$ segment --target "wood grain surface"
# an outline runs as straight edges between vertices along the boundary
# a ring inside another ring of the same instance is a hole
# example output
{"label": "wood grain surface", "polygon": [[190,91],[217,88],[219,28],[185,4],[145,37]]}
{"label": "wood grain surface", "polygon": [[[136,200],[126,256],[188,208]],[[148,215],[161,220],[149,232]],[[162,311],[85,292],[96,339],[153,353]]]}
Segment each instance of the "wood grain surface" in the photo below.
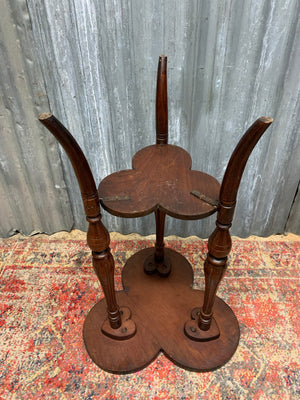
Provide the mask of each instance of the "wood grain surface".
{"label": "wood grain surface", "polygon": [[165,212],[169,215],[181,219],[197,219],[206,217],[217,211],[215,207],[194,196],[191,192],[195,190],[205,194],[217,202],[220,189],[220,185],[216,179],[204,173],[191,170],[192,161],[188,153],[182,148],[172,145],[153,145],[140,150],[133,158],[132,163],[133,169],[117,172],[108,176],[101,181],[98,191],[101,203],[104,209],[114,215],[124,217],[138,217],[146,215],[158,208]]}

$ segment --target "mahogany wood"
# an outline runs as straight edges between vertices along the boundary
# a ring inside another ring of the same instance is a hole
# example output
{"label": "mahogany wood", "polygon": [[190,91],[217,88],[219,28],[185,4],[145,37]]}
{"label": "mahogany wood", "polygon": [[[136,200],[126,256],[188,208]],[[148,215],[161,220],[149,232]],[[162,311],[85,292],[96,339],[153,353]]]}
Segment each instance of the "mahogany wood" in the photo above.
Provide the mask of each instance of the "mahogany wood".
{"label": "mahogany wood", "polygon": [[[87,242],[92,251],[94,269],[101,283],[105,297],[94,306],[85,320],[83,334],[87,350],[94,362],[102,368],[117,373],[134,371],[143,368],[155,358],[160,350],[176,363],[182,366],[199,371],[215,369],[228,361],[236,349],[239,339],[239,327],[235,316],[229,306],[216,296],[217,289],[226,269],[228,255],[231,249],[231,239],[229,231],[233,217],[238,189],[247,160],[259,139],[272,122],[272,118],[260,117],[248,130],[237,145],[228,164],[221,186],[213,177],[201,172],[191,170],[191,158],[185,150],[168,144],[167,69],[167,57],[160,55],[157,76],[156,114],[156,144],[145,148],[136,153],[132,161],[132,169],[118,172],[107,177],[101,182],[97,191],[93,177],[85,156],[76,141],[63,125],[52,114],[42,114],[39,119],[61,143],[71,160],[80,188],[89,227],[87,235]],[[127,262],[122,273],[124,291],[116,293],[114,286],[114,261],[109,249],[110,235],[101,222],[99,198],[103,207],[112,214],[122,217],[136,217],[146,215],[154,211],[156,219],[156,247],[142,250],[131,257]],[[164,226],[166,214],[181,219],[200,219],[217,212],[216,228],[209,239],[207,257],[204,265],[205,279],[205,293],[192,289],[193,277],[192,268],[186,259],[176,252],[164,247]]]}
{"label": "mahogany wood", "polygon": [[152,274],[156,272],[162,276],[167,277],[171,270],[171,263],[169,258],[165,255],[164,248],[165,244],[164,243],[164,229],[166,213],[160,210],[161,209],[156,209],[155,213],[156,225],[156,235],[155,252],[149,258],[145,260],[144,271],[148,274]]}
{"label": "mahogany wood", "polygon": [[233,217],[239,185],[248,159],[252,151],[260,138],[273,121],[270,117],[261,117],[253,123],[253,124],[246,132],[237,145],[231,157],[225,172],[220,191],[220,201],[215,230],[211,235],[208,242],[208,254],[204,265],[205,279],[205,293],[204,302],[200,312],[198,324],[200,329],[205,331],[209,329],[211,325],[213,312],[213,306],[218,286],[223,276],[227,266],[227,261],[228,255],[231,249],[231,239],[229,231]]}
{"label": "mahogany wood", "polygon": [[95,305],[88,315],[85,321],[83,334],[86,347],[89,354],[95,363],[103,369],[116,373],[133,372],[146,366],[155,358],[161,349],[171,360],[180,366],[197,371],[204,371],[213,369],[221,366],[228,361],[235,352],[239,339],[239,328],[237,320],[233,312],[222,300],[217,297],[214,306],[214,311],[220,334],[215,340],[204,342],[192,340],[184,334],[184,325],[190,314],[190,310],[203,300],[203,292],[192,288],[193,272],[190,264],[182,255],[166,247],[165,251],[172,264],[172,269],[168,278],[161,278],[158,274],[150,275],[144,274],[143,265],[145,260],[155,253],[155,248],[148,248],[138,252],[128,260],[122,271],[122,279],[124,291],[116,293],[120,303],[125,304],[132,310],[132,317],[137,325],[137,334],[130,339],[122,342],[110,339],[106,336],[101,334],[99,323],[105,313],[105,305],[102,300]]}
{"label": "mahogany wood", "polygon": [[[122,320],[120,311],[116,300],[114,284],[114,261],[109,249],[110,238],[109,234],[101,221],[101,216],[98,193],[96,187],[89,165],[80,147],[69,131],[51,114],[45,113],[39,116],[40,121],[56,138],[60,143],[66,152],[72,164],[80,189],[87,220],[89,224],[87,235],[87,242],[92,251],[93,265],[96,273],[99,279],[106,297],[107,307],[107,315],[110,327],[114,329],[117,337],[120,336],[117,330],[122,327]],[[130,331],[127,336],[134,334],[135,328],[133,323]],[[124,335],[121,335],[122,340]]]}
{"label": "mahogany wood", "polygon": [[[145,263],[145,272],[150,274],[156,272],[165,277],[169,274],[171,267],[170,260],[164,257],[164,247],[163,243],[165,216],[166,212],[173,217],[184,219],[191,219],[202,218],[215,212],[217,208],[214,204],[218,203],[219,184],[215,179],[206,174],[196,171],[191,171],[191,159],[188,153],[178,147],[168,145],[168,116],[167,93],[167,57],[163,55],[159,57],[157,76],[156,111],[156,145],[143,149],[135,155],[132,162],[133,170],[122,171],[111,175],[102,181],[99,186],[99,194],[104,208],[109,212],[115,215],[125,217],[135,217],[145,215],[155,211],[156,223],[156,252],[154,257],[150,257]],[[212,203],[202,200],[211,198]],[[194,194],[199,193],[198,197]]]}
{"label": "mahogany wood", "polygon": [[156,144],[168,144],[168,115],[167,82],[167,56],[161,55],[158,62],[157,81],[156,104]]}
{"label": "mahogany wood", "polygon": [[103,179],[98,188],[101,205],[111,214],[122,217],[139,217],[149,214],[158,209],[173,217],[187,220],[204,218],[216,212],[216,207],[193,195],[191,191],[197,191],[206,195],[218,203],[220,185],[216,179],[202,172],[191,170],[191,157],[186,151],[179,147],[168,144],[166,145],[151,145],[137,152],[132,161],[133,169],[114,173]]}
{"label": "mahogany wood", "polygon": [[161,263],[163,261],[164,257],[164,245],[165,247],[164,240],[164,232],[165,218],[166,214],[162,211],[158,209],[155,211],[156,225],[156,237],[155,250],[156,248],[155,255],[155,260],[157,263]]}

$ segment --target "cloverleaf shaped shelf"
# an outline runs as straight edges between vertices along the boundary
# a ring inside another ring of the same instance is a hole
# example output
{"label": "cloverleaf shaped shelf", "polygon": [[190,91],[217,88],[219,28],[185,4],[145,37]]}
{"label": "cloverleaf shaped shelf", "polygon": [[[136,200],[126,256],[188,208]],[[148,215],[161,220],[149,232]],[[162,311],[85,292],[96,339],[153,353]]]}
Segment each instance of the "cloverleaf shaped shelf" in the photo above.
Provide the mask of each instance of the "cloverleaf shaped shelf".
{"label": "cloverleaf shaped shelf", "polygon": [[209,216],[217,210],[218,197],[220,190],[220,185],[216,179],[202,172],[191,170],[192,161],[190,155],[182,148],[167,144],[156,144],[145,148],[136,153],[132,161],[133,170],[124,170],[111,174],[100,183],[98,191],[102,206],[111,214],[123,217],[139,217],[149,214],[158,209],[173,217],[181,219],[199,219]]}

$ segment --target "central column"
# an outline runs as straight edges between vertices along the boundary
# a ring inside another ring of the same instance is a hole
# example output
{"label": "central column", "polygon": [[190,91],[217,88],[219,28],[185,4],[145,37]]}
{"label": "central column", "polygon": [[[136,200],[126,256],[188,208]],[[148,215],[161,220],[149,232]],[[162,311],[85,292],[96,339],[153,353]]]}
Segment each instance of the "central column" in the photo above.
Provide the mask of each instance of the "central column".
{"label": "central column", "polygon": [[[168,143],[168,107],[167,84],[167,58],[165,55],[161,55],[158,62],[157,79],[156,102],[156,145],[161,146],[166,146]],[[166,215],[165,212],[158,207],[155,212],[156,228],[156,239],[154,256],[149,257],[145,262],[144,269],[147,274],[152,274],[157,272],[162,276],[168,276],[171,269],[171,262],[165,257],[164,250],[164,233],[165,219]]]}

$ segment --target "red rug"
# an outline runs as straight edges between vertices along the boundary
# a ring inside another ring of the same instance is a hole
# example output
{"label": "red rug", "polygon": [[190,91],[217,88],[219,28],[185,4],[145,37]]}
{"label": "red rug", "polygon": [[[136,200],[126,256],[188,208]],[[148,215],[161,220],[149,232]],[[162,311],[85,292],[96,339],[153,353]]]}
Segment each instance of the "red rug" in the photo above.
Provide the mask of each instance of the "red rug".
{"label": "red rug", "polygon": [[[82,328],[85,317],[92,306],[102,295],[100,287],[92,269],[89,250],[83,238],[77,239],[70,235],[51,237],[42,235],[35,237],[0,240],[0,288],[1,292],[0,343],[1,354],[0,379],[0,399],[7,399],[254,399],[300,399],[299,370],[299,280],[297,270],[300,263],[300,240],[298,236],[261,240],[241,240],[235,239],[227,273],[219,289],[218,295],[229,304],[236,314],[241,327],[241,340],[237,351],[229,363],[214,372],[204,373],[188,372],[174,365],[162,354],[147,368],[134,374],[118,376],[104,372],[91,362],[85,350],[82,338]],[[203,288],[203,263],[206,250],[206,242],[196,238],[167,240],[167,245],[185,255],[195,268],[195,287]],[[153,244],[150,239],[118,237],[114,235],[111,247],[116,261],[116,288],[121,290],[120,275],[122,266],[127,258],[136,251]]]}

